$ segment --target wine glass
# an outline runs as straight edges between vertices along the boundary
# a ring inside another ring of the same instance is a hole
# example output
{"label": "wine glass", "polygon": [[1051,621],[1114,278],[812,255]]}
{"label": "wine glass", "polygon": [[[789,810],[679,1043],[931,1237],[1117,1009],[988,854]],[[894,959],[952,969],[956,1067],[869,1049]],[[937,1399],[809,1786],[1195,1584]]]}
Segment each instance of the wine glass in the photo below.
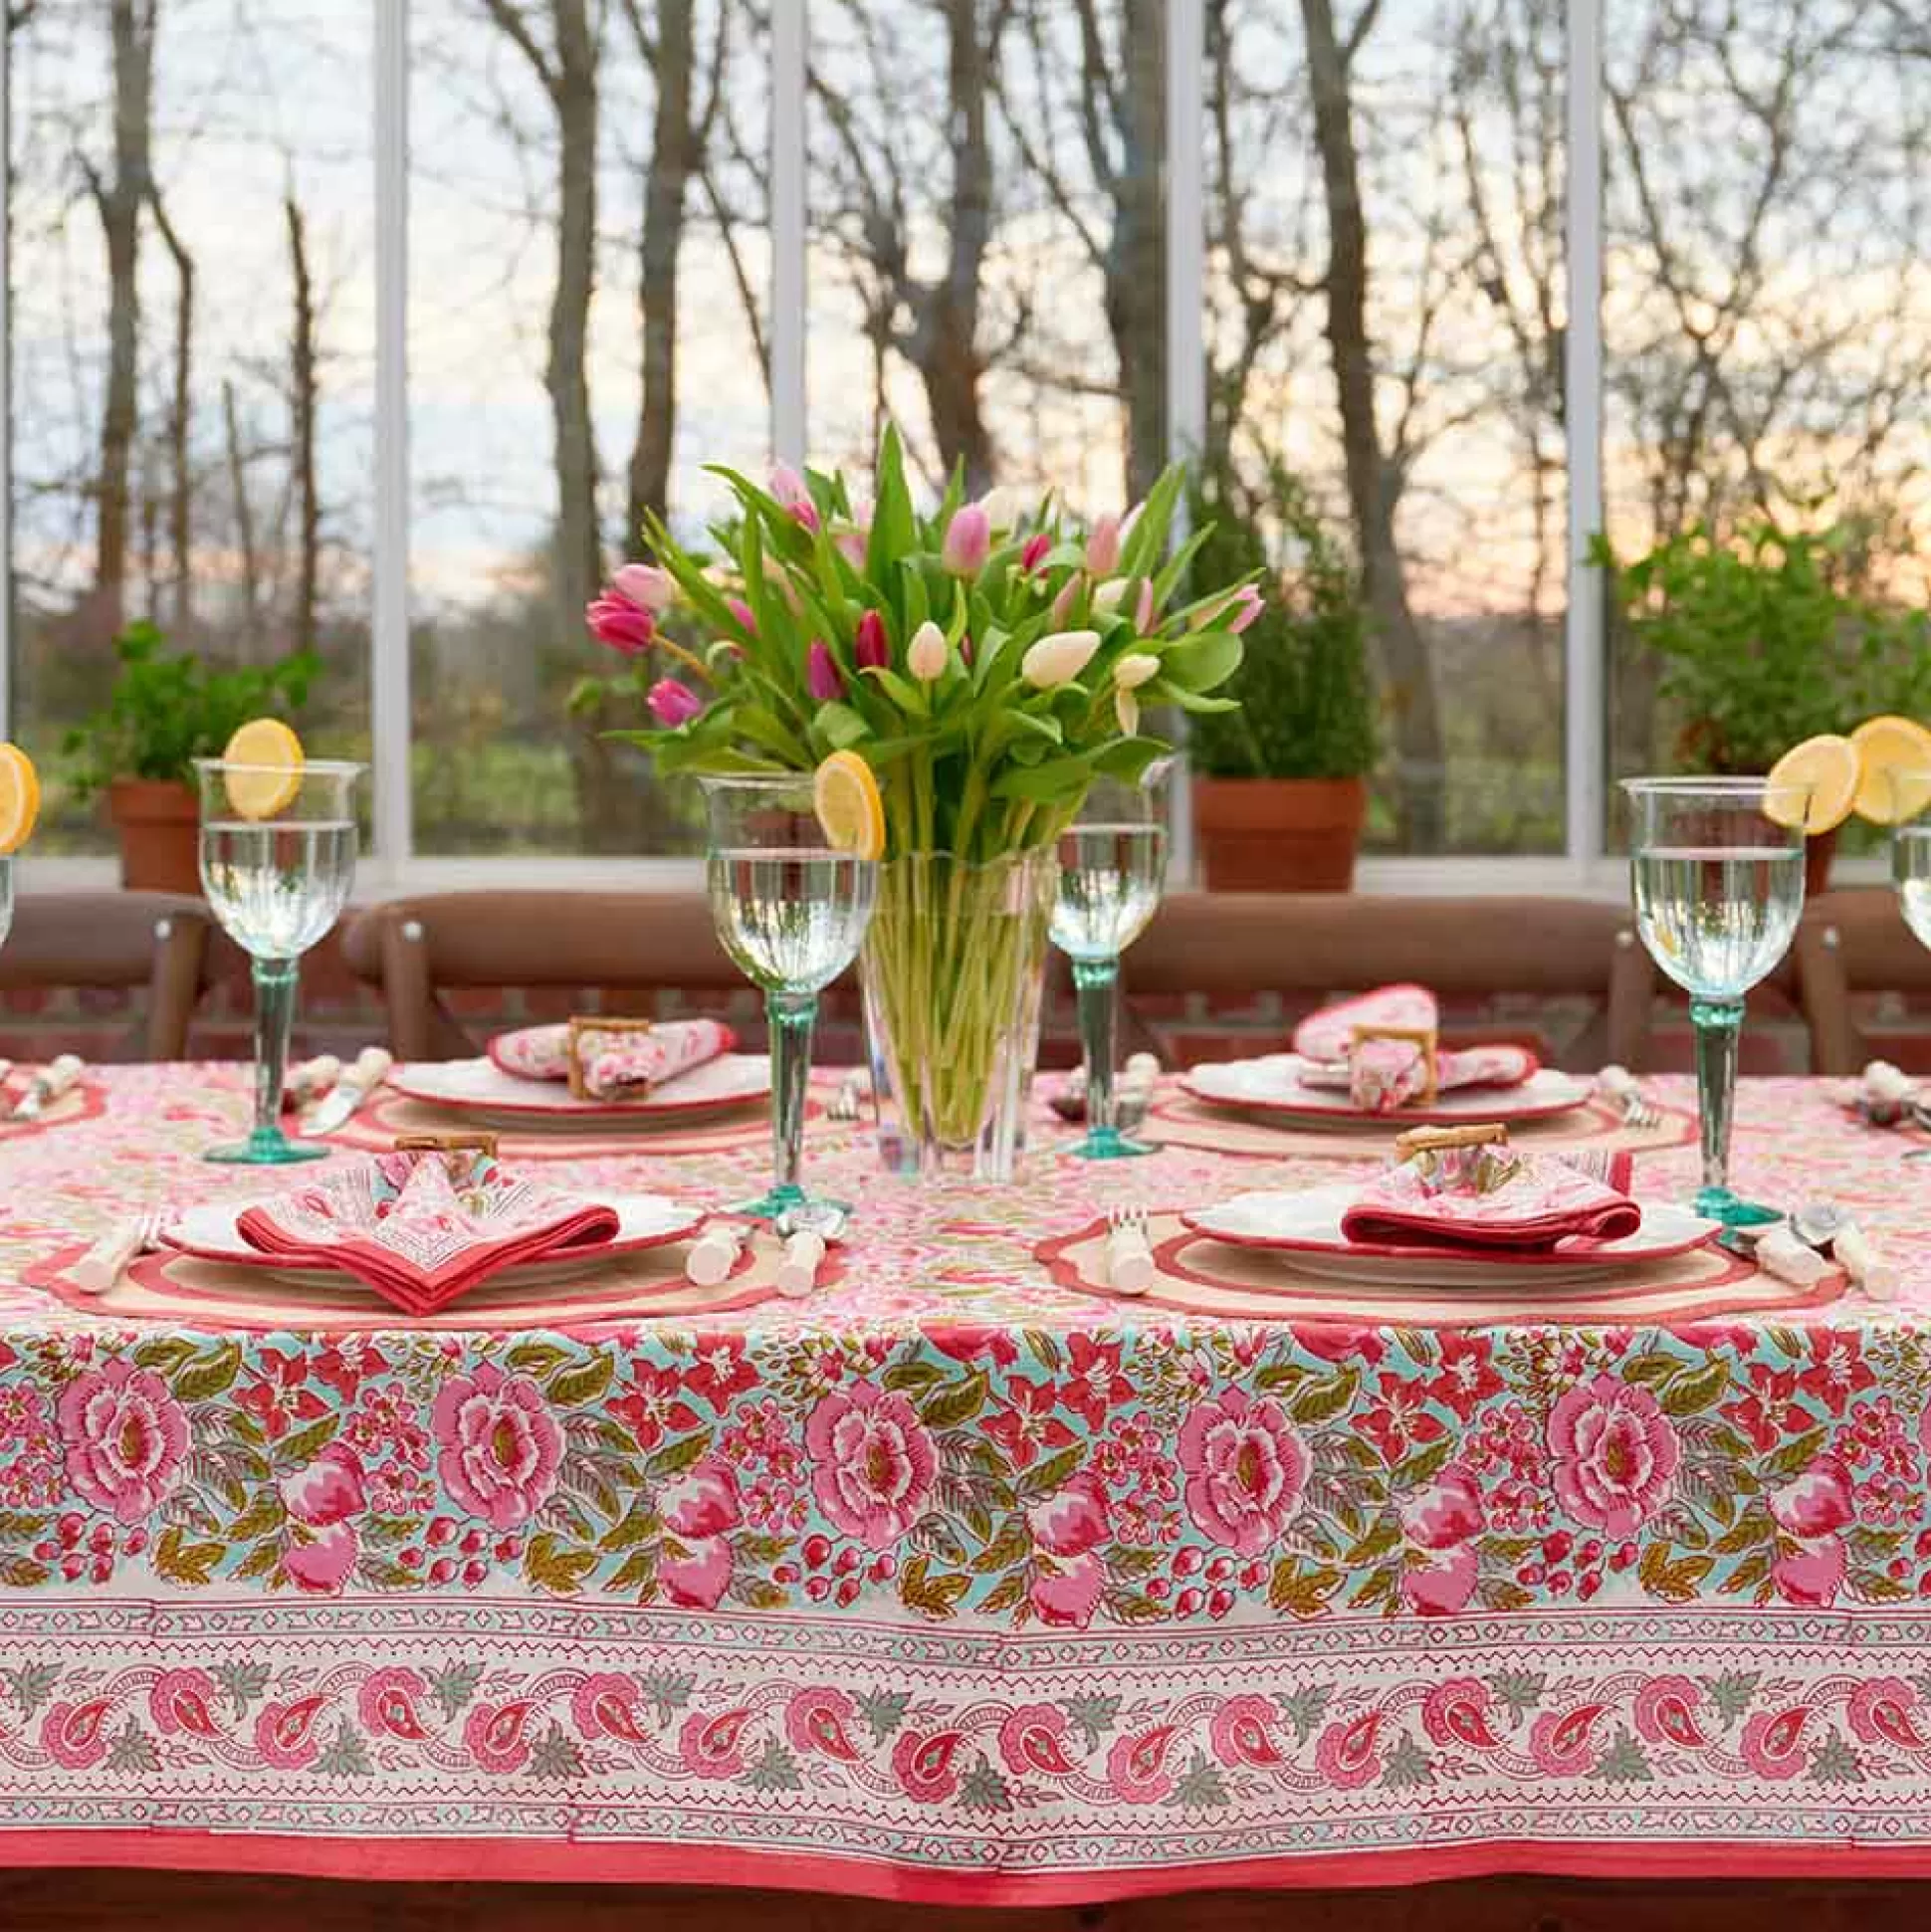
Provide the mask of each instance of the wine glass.
{"label": "wine glass", "polygon": [[851,965],[857,954],[876,901],[876,863],[830,847],[815,814],[811,774],[734,774],[703,777],[709,820],[708,891],[718,935],[731,958],[765,994],[771,1060],[773,1177],[769,1192],[737,1210],[751,1217],[798,1222],[801,1216],[846,1205],[807,1197],[799,1180],[812,1034],[820,992]]}
{"label": "wine glass", "polygon": [[[1892,831],[1892,871],[1904,922],[1920,944],[1931,950],[1931,767],[1892,769],[1888,778]],[[1931,1149],[1916,1148],[1903,1157],[1909,1162],[1931,1161]]]}
{"label": "wine glass", "polygon": [[1728,1169],[1739,1035],[1748,991],[1778,964],[1794,938],[1803,905],[1808,784],[1773,785],[1763,777],[1637,778],[1622,782],[1632,810],[1633,888],[1638,931],[1658,968],[1689,993],[1699,1099],[1702,1185],[1693,1202],[1698,1213],[1732,1226],[1757,1225],[1782,1218],[1776,1210],[1741,1200],[1728,1186]]}
{"label": "wine glass", "polygon": [[1065,1151],[1081,1159],[1114,1160],[1154,1153],[1154,1145],[1125,1137],[1117,1127],[1116,1075],[1120,956],[1144,932],[1160,902],[1167,854],[1166,795],[1173,759],[1161,759],[1137,782],[1102,778],[1095,783],[1075,819],[1058,840],[1059,876],[1049,938],[1071,960],[1085,1069],[1088,1134]]}
{"label": "wine glass", "polygon": [[325,1158],[326,1146],[290,1141],[278,1125],[301,956],[330,931],[347,900],[352,884],[359,837],[354,788],[365,767],[357,763],[313,760],[289,768],[197,758],[200,799],[200,870],[205,896],[219,924],[251,958],[255,1000],[255,1097],[253,1126],[246,1141],[209,1150],[204,1159],[227,1164],[282,1165]]}

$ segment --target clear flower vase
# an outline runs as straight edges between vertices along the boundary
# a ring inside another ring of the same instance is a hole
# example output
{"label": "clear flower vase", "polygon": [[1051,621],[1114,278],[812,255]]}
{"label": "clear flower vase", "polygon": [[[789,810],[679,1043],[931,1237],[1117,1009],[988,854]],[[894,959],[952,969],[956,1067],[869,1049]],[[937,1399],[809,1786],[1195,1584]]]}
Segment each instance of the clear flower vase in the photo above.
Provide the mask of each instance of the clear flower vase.
{"label": "clear flower vase", "polygon": [[1024,1148],[1024,1124],[1037,1049],[1050,916],[1057,884],[1056,857],[1046,849],[975,864],[942,853],[910,855],[880,866],[876,907],[859,962],[883,1166],[894,1173],[1010,1181]]}

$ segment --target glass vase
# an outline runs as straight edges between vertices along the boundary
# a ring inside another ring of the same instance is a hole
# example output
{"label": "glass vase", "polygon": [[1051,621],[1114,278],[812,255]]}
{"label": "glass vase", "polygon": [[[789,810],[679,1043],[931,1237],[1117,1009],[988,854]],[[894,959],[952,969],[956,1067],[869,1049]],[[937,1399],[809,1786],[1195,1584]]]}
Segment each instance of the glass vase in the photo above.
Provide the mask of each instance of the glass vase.
{"label": "glass vase", "polygon": [[1049,923],[1057,884],[1057,861],[1051,850],[1033,850],[974,865],[942,853],[908,855],[880,866],[875,913],[859,958],[882,1162],[893,1173],[1010,1181],[1024,1147],[1024,1119],[1037,1049]]}

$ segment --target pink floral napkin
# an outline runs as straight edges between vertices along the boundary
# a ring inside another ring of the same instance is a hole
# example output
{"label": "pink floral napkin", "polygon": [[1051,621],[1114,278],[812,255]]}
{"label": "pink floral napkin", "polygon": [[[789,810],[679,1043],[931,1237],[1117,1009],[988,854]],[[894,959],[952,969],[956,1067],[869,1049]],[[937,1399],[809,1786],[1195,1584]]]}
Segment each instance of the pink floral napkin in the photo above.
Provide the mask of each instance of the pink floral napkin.
{"label": "pink floral napkin", "polygon": [[[1419,1043],[1395,1038],[1356,1039],[1358,1028],[1386,1028],[1433,1034],[1439,1022],[1436,996],[1420,985],[1404,983],[1386,986],[1328,1007],[1302,1021],[1293,1034],[1293,1050],[1304,1062],[1301,1078],[1308,1087],[1347,1091],[1365,1112],[1394,1112],[1425,1093],[1427,1058]],[[1522,1046],[1497,1043],[1435,1054],[1436,1093],[1475,1087],[1510,1087],[1523,1084],[1540,1069],[1537,1056]]]}
{"label": "pink floral napkin", "polygon": [[416,1317],[433,1314],[508,1267],[564,1255],[613,1240],[620,1224],[614,1208],[508,1176],[492,1158],[434,1151],[385,1155],[286,1195],[250,1206],[238,1218],[238,1231],[266,1257],[284,1266],[342,1271],[355,1276],[395,1306]]}
{"label": "pink floral napkin", "polygon": [[1631,1236],[1641,1227],[1641,1207],[1626,1194],[1632,1165],[1628,1154],[1591,1158],[1511,1155],[1505,1148],[1472,1151],[1491,1159],[1452,1165],[1444,1172],[1425,1161],[1408,1160],[1369,1181],[1343,1215],[1340,1231],[1348,1241],[1376,1245],[1418,1245],[1502,1250],[1575,1249]]}
{"label": "pink floral napkin", "polygon": [[[659,1022],[646,1032],[614,1028],[605,1035],[585,1027],[585,1083],[592,1098],[610,1100],[639,1097],[689,1071],[735,1049],[736,1038],[731,1028],[713,1018]],[[491,1060],[504,1072],[523,1079],[553,1082],[568,1080],[570,1028],[566,1022],[528,1027],[493,1037],[486,1049]]]}

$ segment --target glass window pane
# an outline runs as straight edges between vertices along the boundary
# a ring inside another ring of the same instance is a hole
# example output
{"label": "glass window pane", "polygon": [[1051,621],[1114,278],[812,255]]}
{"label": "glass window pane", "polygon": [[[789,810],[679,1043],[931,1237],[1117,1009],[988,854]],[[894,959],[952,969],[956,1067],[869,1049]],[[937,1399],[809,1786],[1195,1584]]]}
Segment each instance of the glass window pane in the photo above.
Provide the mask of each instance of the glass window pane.
{"label": "glass window pane", "polygon": [[602,731],[643,722],[633,697],[570,706],[578,682],[622,667],[584,634],[582,608],[611,564],[636,551],[635,517],[647,505],[693,536],[722,498],[705,462],[761,470],[768,460],[767,38],[748,0],[508,1],[484,10],[463,0],[415,0],[411,7],[410,427],[414,501],[411,544],[415,842],[422,853],[654,853],[693,849],[696,828],[688,803],[657,788],[642,753],[605,741]]}
{"label": "glass window pane", "polygon": [[866,466],[888,413],[908,432],[914,460],[935,490],[956,462],[964,462],[971,487],[1055,485],[1087,513],[1119,508],[1157,475],[1165,457],[1164,8],[1155,0],[1018,0],[994,8],[968,0],[819,0],[811,7],[809,394],[813,459],[825,465]]}
{"label": "glass window pane", "polygon": [[[1923,609],[1931,553],[1931,281],[1923,261],[1931,170],[1931,48],[1920,8],[1823,0],[1755,0],[1746,6],[1617,0],[1607,15],[1606,481],[1609,537],[1625,562],[1706,523],[1724,543],[1771,523],[1854,535],[1836,563],[1842,586],[1896,609]],[[1618,624],[1613,628],[1611,769],[1618,774],[1698,762],[1758,769],[1795,736],[1852,725],[1861,710],[1924,709],[1891,686],[1845,695],[1837,712],[1789,707],[1790,680],[1759,715],[1720,724],[1662,689],[1664,664]],[[1735,639],[1723,638],[1721,675],[1734,684]]]}
{"label": "glass window pane", "polygon": [[[51,781],[37,851],[101,850],[107,839],[97,810],[78,801],[53,756],[65,733],[100,705],[111,675],[113,635],[123,621],[146,620],[216,661],[262,664],[313,640],[327,667],[302,721],[314,751],[366,755],[373,339],[369,10],[317,0],[166,0],[133,9],[117,49],[107,7],[25,8],[11,38],[12,397],[15,733]],[[115,150],[116,107],[128,135]]]}
{"label": "glass window pane", "polygon": [[1231,467],[1251,518],[1279,538],[1278,466],[1363,566],[1381,698],[1382,752],[1367,840],[1372,847],[1404,853],[1561,851],[1563,844],[1563,642],[1566,468],[1562,416],[1564,33],[1562,0],[1504,0],[1473,10],[1454,0],[1395,0],[1366,10],[1322,0],[1208,0],[1206,81],[1210,456]]}

